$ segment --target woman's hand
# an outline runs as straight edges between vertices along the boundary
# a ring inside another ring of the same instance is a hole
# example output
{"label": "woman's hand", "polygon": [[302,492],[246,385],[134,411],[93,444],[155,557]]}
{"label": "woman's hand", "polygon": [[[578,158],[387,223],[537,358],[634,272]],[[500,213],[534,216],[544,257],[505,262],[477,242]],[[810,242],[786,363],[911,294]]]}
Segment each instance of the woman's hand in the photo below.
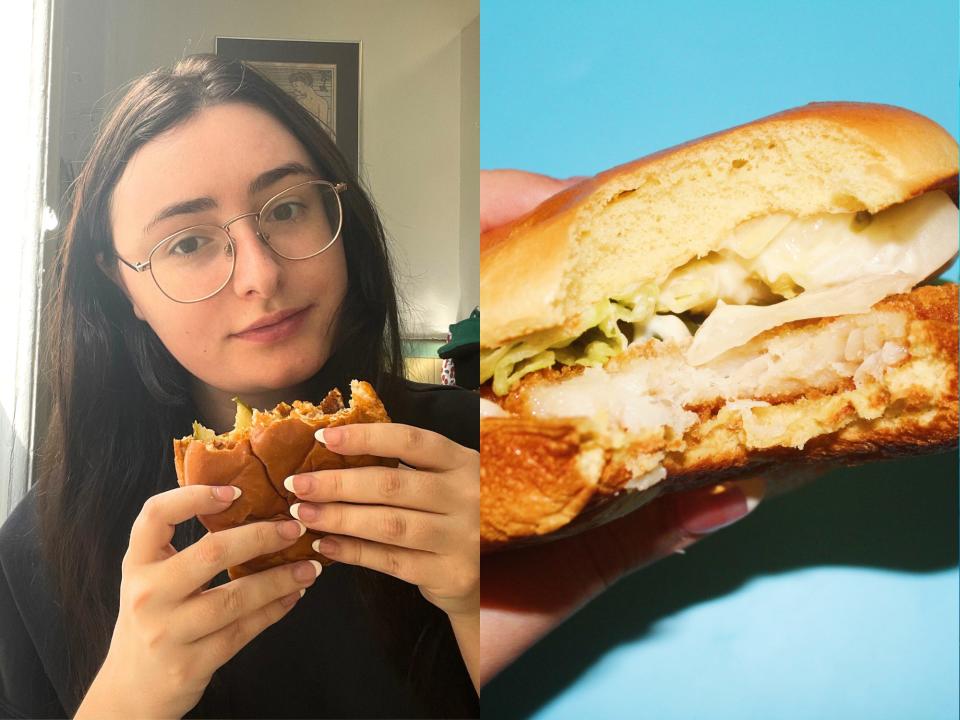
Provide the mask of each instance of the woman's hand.
{"label": "woman's hand", "polygon": [[314,549],[331,559],[383,572],[418,586],[424,597],[447,614],[474,687],[479,688],[480,643],[479,482],[479,453],[459,445],[434,432],[402,424],[376,423],[330,427],[318,432],[316,437],[334,452],[344,455],[364,454],[398,459],[402,464],[397,468],[376,466],[300,474],[286,479],[285,486],[303,501],[292,506],[290,512],[310,528],[329,534],[314,543]]}
{"label": "woman's hand", "polygon": [[480,231],[484,232],[521,216],[551,196],[583,179],[581,176],[564,179],[557,179],[544,175],[515,170],[514,169],[480,171]]}
{"label": "woman's hand", "polygon": [[755,508],[765,491],[766,484],[762,478],[725,483],[692,491],[664,495],[635,511],[609,523],[573,536],[529,547],[484,555],[482,565],[483,585],[481,614],[482,636],[482,659],[479,678],[482,685],[583,605],[623,577],[673,553],[681,552],[699,539],[742,518]]}
{"label": "woman's hand", "polygon": [[181,717],[197,704],[214,672],[261,632],[285,616],[316,578],[320,567],[316,561],[303,561],[273,568],[206,589],[212,579],[228,567],[289,547],[306,531],[298,521],[260,522],[209,534],[179,553],[171,544],[176,524],[198,515],[211,515],[225,510],[234,499],[232,486],[217,487],[194,485],[163,492],[147,500],[132,527],[128,548],[123,559],[119,612],[107,656],[77,712],[76,718]]}
{"label": "woman's hand", "polygon": [[303,501],[291,506],[291,513],[311,529],[328,534],[313,545],[317,551],[334,560],[377,570],[418,586],[425,598],[450,616],[476,614],[479,607],[479,454],[436,433],[395,422],[334,426],[320,431],[316,437],[332,451],[344,455],[371,455],[398,459],[402,464],[397,468],[377,466],[313,472],[292,476],[284,484]]}
{"label": "woman's hand", "polygon": [[[690,545],[699,538],[746,515],[756,504],[764,490],[763,480],[719,485],[691,492],[665,495],[623,518],[574,536],[516,550],[485,555],[482,564],[483,588],[481,605],[482,659],[478,677],[481,686],[579,608],[622,577]],[[482,232],[520,217],[551,196],[583,179],[578,177],[563,180],[516,170],[480,171],[480,216]]]}

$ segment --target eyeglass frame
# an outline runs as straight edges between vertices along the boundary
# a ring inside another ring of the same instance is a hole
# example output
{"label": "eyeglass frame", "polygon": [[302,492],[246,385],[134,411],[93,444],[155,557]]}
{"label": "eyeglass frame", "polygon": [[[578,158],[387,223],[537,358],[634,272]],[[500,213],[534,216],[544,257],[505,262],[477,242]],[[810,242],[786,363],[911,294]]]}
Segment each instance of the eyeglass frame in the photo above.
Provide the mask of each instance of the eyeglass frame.
{"label": "eyeglass frame", "polygon": [[[256,218],[257,236],[263,242],[278,256],[287,260],[303,260],[313,258],[329,249],[340,236],[343,225],[343,209],[339,194],[347,189],[347,184],[343,182],[334,183],[318,179],[301,182],[284,189],[268,199],[258,211],[245,213],[235,216],[222,225],[200,224],[188,226],[166,236],[155,244],[144,261],[132,264],[114,252],[115,257],[126,266],[139,273],[149,270],[152,278],[160,291],[172,301],[183,304],[192,304],[209,299],[219,293],[230,283],[236,267],[236,242],[230,233],[229,226],[241,219],[252,216]],[[230,273],[222,285],[211,293],[199,299],[186,301],[173,298],[161,286],[152,270],[152,255],[164,244],[176,236],[187,231],[207,227],[225,231],[232,251],[232,265]],[[290,191],[311,184],[329,186],[334,192],[338,204],[339,216],[338,226],[331,239],[323,248],[313,254],[300,258],[288,258],[277,251],[263,235],[260,220],[262,212],[278,198]]]}

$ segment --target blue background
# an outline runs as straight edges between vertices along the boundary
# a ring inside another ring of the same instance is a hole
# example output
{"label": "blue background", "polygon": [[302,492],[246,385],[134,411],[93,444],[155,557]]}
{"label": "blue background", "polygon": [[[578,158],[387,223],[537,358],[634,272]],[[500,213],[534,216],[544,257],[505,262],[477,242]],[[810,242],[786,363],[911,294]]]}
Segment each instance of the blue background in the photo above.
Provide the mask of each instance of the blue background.
{"label": "blue background", "polygon": [[[838,471],[786,497],[771,499],[744,521],[655,566],[621,582],[546,638],[483,689],[482,706],[485,717],[588,718],[875,718],[957,718],[960,714],[957,456],[946,455]],[[958,14],[956,1],[885,2],[614,2],[481,0],[481,168],[515,167],[562,177],[587,174],[705,134],[811,101],[856,100],[898,104],[932,117],[957,137]],[[947,275],[957,278],[956,262]]]}

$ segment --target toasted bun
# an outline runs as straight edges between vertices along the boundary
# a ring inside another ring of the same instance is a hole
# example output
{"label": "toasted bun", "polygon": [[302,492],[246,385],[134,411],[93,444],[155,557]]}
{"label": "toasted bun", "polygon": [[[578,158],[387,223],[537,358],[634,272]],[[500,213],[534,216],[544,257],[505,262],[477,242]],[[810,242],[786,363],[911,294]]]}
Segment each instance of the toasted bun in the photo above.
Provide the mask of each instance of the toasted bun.
{"label": "toasted bun", "polygon": [[[777,477],[808,463],[851,464],[909,454],[940,452],[956,446],[958,430],[958,287],[953,284],[918,287],[909,293],[885,298],[869,314],[793,322],[763,333],[742,351],[744,366],[752,358],[768,363],[774,377],[780,362],[789,365],[780,378],[759,388],[754,408],[705,394],[691,410],[696,421],[680,435],[659,426],[624,435],[594,416],[540,419],[529,413],[530,394],[538,387],[561,384],[587,373],[582,367],[544,371],[528,378],[506,398],[486,397],[512,414],[481,421],[481,534],[483,551],[574,533],[622,515],[662,493],[757,473],[774,466]],[[692,386],[701,370],[675,369],[683,359],[682,349],[652,339],[625,357],[615,358],[602,372],[649,371],[654,379],[680,373]],[[888,350],[885,336],[875,341],[883,346],[872,359],[886,358],[870,372],[850,371],[850,377],[830,371],[852,357],[859,362],[864,358],[863,338],[871,333],[889,333],[893,350]],[[830,346],[840,353],[839,362],[822,355]],[[644,476],[662,465],[666,478]],[[658,367],[666,369],[667,375],[652,374]],[[679,392],[679,381],[665,391]]]}
{"label": "toasted bun", "polygon": [[495,348],[535,331],[561,325],[595,301],[611,297],[642,281],[661,282],[674,268],[712,251],[740,222],[766,214],[785,213],[800,217],[821,213],[876,212],[933,188],[956,185],[958,145],[942,127],[925,117],[899,107],[864,103],[812,103],[671,148],[601,173],[562,192],[517,221],[484,234],[481,240],[481,303],[484,314],[480,338],[482,348]]}
{"label": "toasted bun", "polygon": [[[190,436],[174,440],[175,463],[179,485],[235,485],[242,490],[241,496],[226,510],[215,515],[200,516],[199,520],[209,531],[214,532],[257,521],[290,519],[289,508],[298,499],[282,485],[290,474],[373,465],[396,466],[397,460],[364,455],[344,456],[331,452],[313,437],[318,428],[358,423],[390,422],[390,418],[373,388],[366,382],[353,380],[351,384],[351,400],[348,408],[344,408],[340,392],[334,388],[318,406],[307,402],[281,403],[269,412],[254,412],[251,428],[223,434],[205,442]],[[227,570],[232,579],[278,565],[305,559],[315,559],[325,565],[333,562],[312,550],[312,542],[324,534],[308,530],[294,545],[281,552],[265,555]]]}

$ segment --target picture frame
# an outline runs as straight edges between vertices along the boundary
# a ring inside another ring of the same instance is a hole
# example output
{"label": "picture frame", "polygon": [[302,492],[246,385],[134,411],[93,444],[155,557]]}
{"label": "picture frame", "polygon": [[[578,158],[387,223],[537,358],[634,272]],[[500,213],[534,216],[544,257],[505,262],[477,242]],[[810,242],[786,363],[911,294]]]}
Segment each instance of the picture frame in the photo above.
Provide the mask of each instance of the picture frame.
{"label": "picture frame", "polygon": [[290,94],[326,127],[355,173],[359,172],[360,85],[361,43],[243,38],[218,36],[215,40],[215,54],[219,57],[242,60]]}

